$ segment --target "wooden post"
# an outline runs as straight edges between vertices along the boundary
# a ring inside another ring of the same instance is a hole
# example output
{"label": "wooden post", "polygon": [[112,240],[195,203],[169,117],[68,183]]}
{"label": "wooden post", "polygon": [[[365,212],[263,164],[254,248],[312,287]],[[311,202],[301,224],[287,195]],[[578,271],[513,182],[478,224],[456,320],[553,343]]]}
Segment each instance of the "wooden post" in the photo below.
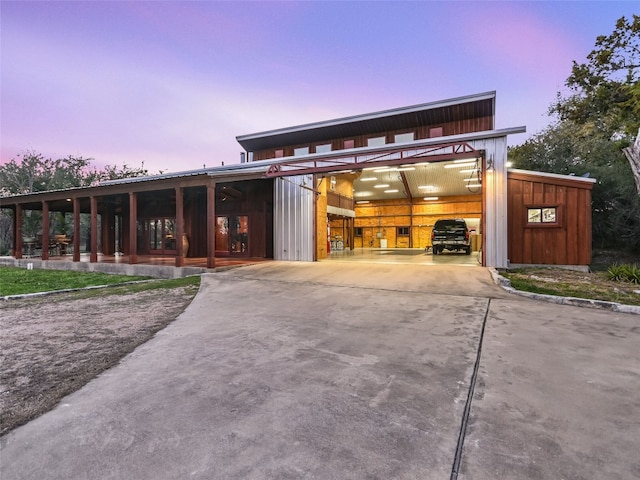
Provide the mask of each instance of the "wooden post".
{"label": "wooden post", "polygon": [[80,201],[77,197],[73,199],[73,210],[74,222],[73,245],[73,262],[80,262],[80,240],[81,236],[80,221]]}
{"label": "wooden post", "polygon": [[184,226],[184,212],[183,189],[179,187],[175,188],[176,196],[176,200],[175,204],[176,212],[176,249],[175,266],[180,267],[184,266],[184,258],[186,253],[183,248]]}
{"label": "wooden post", "polygon": [[138,264],[137,247],[137,194],[134,192],[130,192],[129,195],[129,264]]}
{"label": "wooden post", "polygon": [[90,262],[93,263],[97,262],[98,244],[98,237],[97,214],[97,197],[91,195],[90,200],[90,232],[91,237],[90,242]]}
{"label": "wooden post", "polygon": [[49,260],[49,247],[50,241],[49,230],[50,226],[49,203],[46,201],[42,201],[42,237],[41,242],[42,252],[41,256],[42,260]]}
{"label": "wooden post", "polygon": [[22,205],[16,205],[14,220],[14,258],[18,259],[22,259],[23,240],[22,229],[22,218],[23,214]]}
{"label": "wooden post", "polygon": [[207,185],[207,236],[206,234],[207,242],[207,268],[215,268],[215,245],[216,225],[215,202],[215,182],[212,182]]}

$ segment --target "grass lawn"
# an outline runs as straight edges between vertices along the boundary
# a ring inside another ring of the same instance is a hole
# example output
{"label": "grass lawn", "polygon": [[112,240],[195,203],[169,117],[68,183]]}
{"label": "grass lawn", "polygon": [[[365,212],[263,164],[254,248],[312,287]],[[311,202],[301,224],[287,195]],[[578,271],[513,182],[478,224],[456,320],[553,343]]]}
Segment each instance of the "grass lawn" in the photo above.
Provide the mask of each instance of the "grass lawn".
{"label": "grass lawn", "polygon": [[579,272],[551,267],[532,267],[508,270],[500,274],[509,279],[514,289],[536,293],[600,300],[632,305],[640,305],[640,285],[629,282],[611,280],[607,274],[607,269],[614,264],[640,264],[640,255],[610,251],[595,251],[590,273]]}
{"label": "grass lawn", "polygon": [[0,267],[0,296],[23,294],[88,287],[88,286],[109,285],[151,278],[149,277],[120,275],[116,275],[94,272],[82,272],[38,269],[28,270],[24,268],[12,267]]}

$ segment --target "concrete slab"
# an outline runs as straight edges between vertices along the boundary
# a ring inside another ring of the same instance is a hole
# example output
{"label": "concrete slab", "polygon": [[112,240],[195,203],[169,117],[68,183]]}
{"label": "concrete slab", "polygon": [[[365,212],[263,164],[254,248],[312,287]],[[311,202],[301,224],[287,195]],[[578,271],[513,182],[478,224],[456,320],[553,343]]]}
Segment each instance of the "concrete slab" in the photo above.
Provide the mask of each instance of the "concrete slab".
{"label": "concrete slab", "polygon": [[[446,478],[450,472],[486,302],[485,298],[426,294],[417,285],[412,292],[393,290],[392,277],[384,274],[384,288],[374,288],[367,268],[358,275],[368,286],[323,285],[303,277],[315,269],[273,264],[273,268],[251,267],[205,277],[201,293],[182,317],[111,370],[66,399],[54,410],[2,438],[2,480],[34,478],[117,478],[121,479],[196,478],[246,479],[251,478]],[[341,283],[352,280],[338,269],[334,273]],[[280,281],[288,270],[294,280]],[[405,276],[396,270],[399,281]]]}
{"label": "concrete slab", "polygon": [[204,276],[201,293],[181,317],[146,344],[46,414],[0,439],[0,478],[5,479],[258,479],[275,478],[364,479],[452,479],[452,469],[485,314],[486,326],[458,479],[521,478],[639,478],[640,470],[636,452],[640,439],[640,390],[636,388],[640,377],[640,316],[538,302],[509,295],[493,284],[489,272],[482,267],[368,264],[271,262]]}
{"label": "concrete slab", "polygon": [[465,441],[460,479],[487,480],[500,478],[531,479],[640,479],[640,460],[638,456],[640,439],[640,316],[575,307],[553,305],[541,302],[493,299],[484,336],[480,368]]}

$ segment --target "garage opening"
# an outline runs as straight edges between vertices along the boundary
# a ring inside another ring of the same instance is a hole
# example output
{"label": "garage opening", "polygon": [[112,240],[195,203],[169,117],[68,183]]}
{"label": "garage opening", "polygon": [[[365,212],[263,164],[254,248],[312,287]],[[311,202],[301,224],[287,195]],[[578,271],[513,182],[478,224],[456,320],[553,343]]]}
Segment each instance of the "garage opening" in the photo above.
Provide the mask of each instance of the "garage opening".
{"label": "garage opening", "polygon": [[[317,185],[320,192],[318,215],[318,221],[321,226],[323,210],[322,199],[326,198],[327,258],[356,261],[361,260],[406,263],[481,265],[482,261],[482,231],[483,221],[482,158],[472,158],[391,165],[381,165],[356,171],[343,171],[318,176]],[[458,236],[448,228],[446,241],[441,237],[439,228],[434,233],[434,226],[443,227],[452,223],[442,221],[455,219],[458,226],[463,225],[466,231],[457,230]]]}

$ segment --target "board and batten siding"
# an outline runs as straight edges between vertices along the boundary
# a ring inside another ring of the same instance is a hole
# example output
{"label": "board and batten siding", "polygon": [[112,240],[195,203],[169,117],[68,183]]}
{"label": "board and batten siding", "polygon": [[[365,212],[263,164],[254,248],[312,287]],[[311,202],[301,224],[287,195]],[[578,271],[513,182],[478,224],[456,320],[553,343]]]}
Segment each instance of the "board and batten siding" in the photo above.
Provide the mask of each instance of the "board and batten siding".
{"label": "board and batten siding", "polygon": [[[592,227],[591,190],[595,180],[576,177],[513,170],[508,172],[508,222],[509,226],[508,239],[508,254],[510,264],[517,264],[585,266],[591,262],[592,246]],[[549,225],[528,223],[528,208],[557,207],[557,222]]]}

